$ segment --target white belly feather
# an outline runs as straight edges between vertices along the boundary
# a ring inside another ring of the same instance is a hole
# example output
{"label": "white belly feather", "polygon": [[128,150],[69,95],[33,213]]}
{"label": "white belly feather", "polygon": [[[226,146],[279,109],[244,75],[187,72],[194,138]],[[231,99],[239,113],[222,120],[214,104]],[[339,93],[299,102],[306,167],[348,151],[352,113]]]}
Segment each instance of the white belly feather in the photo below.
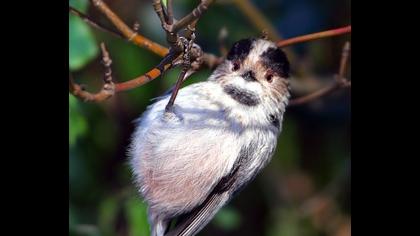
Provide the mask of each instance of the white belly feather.
{"label": "white belly feather", "polygon": [[[180,114],[172,117],[166,117],[164,111],[168,98],[163,99],[152,105],[150,109],[143,117],[134,138],[137,142],[133,144],[131,152],[131,164],[142,195],[153,211],[178,214],[191,209],[201,203],[217,182],[230,171],[237,157],[240,147],[238,142],[239,128],[226,120],[225,114],[221,105],[208,99],[206,92],[198,84],[180,90],[175,103],[175,114]],[[186,91],[195,90],[196,92]]]}

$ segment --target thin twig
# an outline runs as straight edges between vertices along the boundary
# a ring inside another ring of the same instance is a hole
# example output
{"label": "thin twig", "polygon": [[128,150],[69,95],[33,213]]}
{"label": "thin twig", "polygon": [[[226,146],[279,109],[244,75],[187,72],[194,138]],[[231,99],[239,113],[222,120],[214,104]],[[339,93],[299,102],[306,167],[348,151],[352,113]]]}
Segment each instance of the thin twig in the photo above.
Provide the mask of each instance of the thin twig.
{"label": "thin twig", "polygon": [[[144,75],[123,83],[113,84],[114,88],[114,92],[124,91],[138,87],[156,78],[168,69],[176,65],[176,60],[179,60],[179,53],[172,46],[170,50],[138,34],[129,27],[101,0],[91,0],[94,5],[115,25],[122,34],[115,33],[118,37],[122,35],[137,45],[146,48],[160,56],[165,56],[164,60],[160,63],[158,67],[152,69]],[[181,82],[187,77],[199,69],[204,65],[211,69],[215,67],[223,61],[223,57],[218,57],[212,54],[202,52],[201,48],[192,42],[193,47],[188,54],[192,56],[189,70],[180,78],[184,77]],[[198,19],[202,14],[214,0],[202,0],[198,7],[180,21],[176,22],[172,27],[172,31],[179,30],[178,27],[185,27],[187,24],[187,38],[191,37]],[[351,32],[351,26],[338,29],[326,31],[284,40],[277,43],[281,47],[312,40]],[[70,77],[69,82],[71,92],[82,98],[93,101],[101,101],[113,95],[101,91],[96,94],[91,94],[83,90],[81,86],[75,84]],[[91,25],[105,31],[110,32],[110,30],[95,22],[90,18],[70,7],[69,11],[81,18]],[[318,97],[328,93],[333,88],[317,91],[322,95],[315,95]],[[347,80],[343,86],[349,87],[351,84]],[[168,15],[173,14],[170,9],[167,13]],[[168,58],[172,58],[169,63]]]}
{"label": "thin twig", "polygon": [[153,3],[152,3],[154,10],[157,14],[161,22],[162,26],[166,23],[166,21],[163,8],[161,0],[153,0]]}
{"label": "thin twig", "polygon": [[166,55],[169,51],[168,49],[148,39],[134,31],[121,20],[102,0],[91,0],[94,6],[96,6],[114,25],[128,40],[139,46],[147,49],[162,57]]}
{"label": "thin twig", "polygon": [[171,29],[172,25],[168,23],[167,18],[163,9],[162,1],[160,0],[153,0],[153,7],[161,22],[162,27],[166,33],[166,39],[170,46],[171,50],[175,51],[180,53],[182,50],[182,46],[180,43],[178,34],[174,33]]}
{"label": "thin twig", "polygon": [[[131,80],[121,83],[113,84],[113,91],[112,95],[108,94],[104,95],[102,91],[97,94],[92,94],[83,90],[81,86],[75,84],[70,75],[69,79],[70,90],[78,97],[82,97],[86,100],[93,101],[101,101],[113,95],[113,93],[127,90],[138,87],[154,79],[173,66],[180,53],[180,48],[175,45],[172,45],[169,51],[159,65],[143,75]],[[92,0],[92,2],[121,32],[125,37],[134,42],[140,37],[143,37],[134,32],[101,0]],[[184,57],[188,59],[188,66],[184,66],[183,72],[180,76],[180,83],[182,83],[187,74],[189,75],[194,72],[189,71],[190,65],[190,53],[194,38],[195,25],[196,25],[198,18],[192,21],[188,26],[186,35],[189,42],[187,50],[184,53]],[[156,11],[163,21],[162,25],[165,30],[165,18],[161,3],[154,2]],[[197,55],[204,56],[200,48],[198,48],[201,53],[194,53]],[[178,41],[178,34],[171,34],[176,36],[176,41]],[[99,25],[92,21],[91,21],[92,25]],[[83,15],[79,14],[77,15],[83,18]],[[211,56],[207,58],[215,60]],[[148,47],[148,49],[153,49],[153,47]],[[173,99],[175,99],[176,93]],[[167,50],[169,49],[163,48]]]}
{"label": "thin twig", "polygon": [[[169,51],[169,49],[163,46],[148,39],[134,31],[123,22],[103,1],[99,0],[90,0],[94,3],[101,6],[100,10],[120,31],[122,36],[132,42],[136,45],[147,49],[162,57],[166,56]],[[219,64],[221,63],[222,59],[212,54],[203,52],[202,61],[202,65],[203,65],[211,69],[215,68]],[[101,25],[89,18],[90,22],[86,21],[88,23],[94,27]],[[96,27],[99,29],[108,32],[109,29]],[[83,19],[83,14],[75,14]],[[111,35],[118,36],[113,34]]]}
{"label": "thin twig", "polygon": [[175,100],[177,95],[180,88],[180,87],[185,80],[185,75],[186,77],[187,70],[183,69],[180,74],[177,81],[175,86],[171,94],[171,96],[168,102],[168,103],[165,108],[166,111],[170,111],[173,106]]}
{"label": "thin twig", "polygon": [[[343,34],[350,33],[351,31],[351,25],[349,25],[349,26],[337,29],[330,30],[301,36],[296,37],[284,40],[278,41],[277,44],[280,47],[284,47],[299,43],[315,40],[328,37],[331,37]],[[306,77],[307,75],[306,67],[302,64],[297,64],[301,66],[297,66],[296,72],[301,75],[299,76]],[[293,53],[295,52],[289,49],[290,48],[287,48],[283,49],[288,55],[291,62],[296,62],[296,60],[297,56]]]}
{"label": "thin twig", "polygon": [[80,17],[83,21],[87,23],[93,27],[103,31],[111,34],[115,36],[120,38],[124,38],[124,35],[123,35],[119,32],[112,29],[110,29],[96,22],[88,16],[84,14],[76,9],[70,6],[69,7],[69,12],[76,16]]}
{"label": "thin twig", "polygon": [[[293,99],[289,102],[289,106],[293,106],[302,105],[318,99],[319,98],[328,95],[342,87],[339,83],[335,82],[334,83],[317,91],[305,96]],[[350,87],[351,85],[350,81],[345,87]]]}
{"label": "thin twig", "polygon": [[156,68],[154,68],[143,75],[128,81],[116,84],[115,85],[115,91],[118,92],[126,91],[132,89],[139,87],[155,79],[160,76],[162,72],[158,69]]}
{"label": "thin twig", "polygon": [[98,93],[94,94],[88,92],[81,86],[75,83],[71,75],[69,75],[69,90],[73,95],[82,99],[85,101],[96,102],[104,101],[112,96],[117,92],[120,92],[128,90],[139,87],[155,79],[161,75],[165,71],[171,68],[175,57],[173,53],[170,53],[162,59],[161,63],[143,75],[128,81],[114,84],[112,81],[111,70],[110,66],[112,62],[106,49],[104,44],[102,42],[101,47],[103,55],[103,63],[105,67],[105,71],[104,84],[103,88]]}
{"label": "thin twig", "polygon": [[115,91],[118,92],[124,91],[136,88],[141,86],[155,79],[161,75],[164,72],[171,68],[173,62],[176,57],[176,55],[175,54],[170,52],[167,56],[165,56],[159,64],[145,74],[131,80],[124,82],[116,84],[115,85]]}
{"label": "thin twig", "polygon": [[[170,45],[170,52],[176,57],[182,55],[182,62],[183,67],[165,110],[170,111],[174,104],[178,92],[187,74],[192,74],[195,70],[190,70],[191,66],[191,57],[192,55],[191,50],[194,44],[195,36],[195,27],[199,18],[212,2],[214,0],[204,0],[188,15],[176,23],[173,23],[174,19],[172,9],[172,1],[169,2],[166,11],[162,5],[162,0],[153,0],[153,7],[161,22],[162,28],[166,31],[167,40]],[[202,53],[201,49],[198,45],[194,48],[197,55],[193,59],[196,64],[198,63],[198,68],[202,63],[202,59],[201,61]],[[178,35],[178,30],[186,28],[185,38]]]}
{"label": "thin twig", "polygon": [[184,78],[184,81],[190,76],[202,67],[203,63],[203,54],[204,54],[201,48],[198,44],[195,43],[195,32],[196,28],[195,28],[198,21],[198,19],[194,20],[191,24],[187,26],[187,31],[186,29],[185,37],[189,42],[188,47],[189,45],[188,51],[186,51],[190,54],[188,60],[189,58],[190,62],[188,66],[189,68]]}
{"label": "thin twig", "polygon": [[308,95],[301,97],[293,99],[289,102],[289,105],[292,106],[301,105],[315,100],[321,97],[328,95],[337,90],[351,87],[351,81],[346,80],[345,77],[345,73],[347,65],[350,48],[350,43],[346,42],[343,48],[340,63],[339,73],[338,74],[335,78],[335,82],[330,85],[312,93]]}
{"label": "thin twig", "polygon": [[[183,67],[176,84],[173,90],[170,98],[167,104],[165,109],[166,111],[170,111],[173,106],[175,100],[179,90],[182,84],[186,79],[187,74],[189,71],[191,67],[190,54],[191,49],[194,43],[195,37],[195,33],[194,35],[195,28],[189,28],[189,38],[184,38],[183,41],[184,46],[183,61]],[[198,21],[196,19],[192,24],[196,25],[194,24]]]}
{"label": "thin twig", "polygon": [[[132,38],[132,42],[137,45],[144,48],[148,49],[158,55],[164,57],[169,51],[169,49],[158,44],[133,31],[101,0],[91,0],[101,11],[121,32],[128,39]],[[289,46],[290,45],[327,37],[330,37],[351,32],[351,26],[347,26],[339,29],[325,31],[317,33],[306,35],[296,37],[284,40],[279,41],[277,44],[281,47]],[[205,66],[211,69],[215,68],[219,64],[223,61],[223,57],[218,57],[210,53],[204,53],[202,59]],[[94,21],[91,22],[95,23]]]}
{"label": "thin twig", "polygon": [[282,47],[288,46],[299,43],[315,40],[323,38],[336,36],[349,33],[351,32],[351,25],[345,27],[324,31],[305,35],[292,38],[284,40],[277,42],[277,46]]}
{"label": "thin twig", "polygon": [[167,10],[168,24],[173,24],[174,20],[173,11],[173,1],[171,0],[167,0]]}
{"label": "thin twig", "polygon": [[347,66],[348,59],[350,51],[350,42],[347,41],[344,45],[342,51],[342,53],[340,62],[339,75],[338,73],[339,78],[343,79],[345,78],[345,74]]}
{"label": "thin twig", "polygon": [[198,19],[208,8],[214,1],[215,0],[202,0],[200,4],[189,14],[174,24],[171,31],[175,33],[184,28],[189,24]]}
{"label": "thin twig", "polygon": [[104,84],[101,90],[97,93],[93,94],[89,92],[85,91],[83,87],[75,83],[70,73],[69,76],[69,92],[73,94],[73,95],[82,99],[85,101],[94,102],[99,102],[107,99],[114,95],[115,91],[116,91],[116,87],[112,80],[112,72],[111,67],[112,61],[106,48],[104,43],[101,43],[102,57],[102,62],[104,66],[105,70],[104,77]]}

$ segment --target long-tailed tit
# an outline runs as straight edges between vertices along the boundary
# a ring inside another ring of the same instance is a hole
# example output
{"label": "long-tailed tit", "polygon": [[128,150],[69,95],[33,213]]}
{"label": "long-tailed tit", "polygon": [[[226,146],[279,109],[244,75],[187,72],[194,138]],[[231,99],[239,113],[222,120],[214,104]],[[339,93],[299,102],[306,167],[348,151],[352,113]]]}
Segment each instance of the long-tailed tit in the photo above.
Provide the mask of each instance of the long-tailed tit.
{"label": "long-tailed tit", "polygon": [[[148,205],[148,214],[152,236],[173,235],[196,235],[239,190],[245,186],[267,165],[275,150],[278,136],[282,128],[283,115],[289,99],[289,63],[285,53],[272,42],[262,39],[244,39],[235,43],[227,56],[226,60],[217,67],[207,81],[193,84],[182,88],[179,92],[172,110],[165,111],[165,107],[169,99],[169,95],[161,97],[151,105],[138,121],[129,152],[130,163],[139,192]],[[174,229],[169,229],[170,221],[176,218],[180,219]]]}

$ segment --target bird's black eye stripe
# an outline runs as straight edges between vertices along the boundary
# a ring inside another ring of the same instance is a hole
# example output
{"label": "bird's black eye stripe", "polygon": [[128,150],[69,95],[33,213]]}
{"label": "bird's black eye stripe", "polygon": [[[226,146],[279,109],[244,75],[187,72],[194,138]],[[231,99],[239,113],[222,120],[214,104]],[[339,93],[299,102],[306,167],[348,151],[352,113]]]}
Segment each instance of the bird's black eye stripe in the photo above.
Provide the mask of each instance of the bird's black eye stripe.
{"label": "bird's black eye stripe", "polygon": [[279,75],[284,78],[288,78],[289,76],[290,71],[290,67],[288,59],[285,53],[279,48],[270,48],[264,52],[261,57],[262,57],[263,63],[266,67]]}
{"label": "bird's black eye stripe", "polygon": [[231,60],[236,60],[243,61],[247,56],[251,50],[252,49],[252,45],[255,40],[256,39],[250,38],[248,39],[244,39],[240,40],[233,45],[227,56],[227,59],[233,61]]}

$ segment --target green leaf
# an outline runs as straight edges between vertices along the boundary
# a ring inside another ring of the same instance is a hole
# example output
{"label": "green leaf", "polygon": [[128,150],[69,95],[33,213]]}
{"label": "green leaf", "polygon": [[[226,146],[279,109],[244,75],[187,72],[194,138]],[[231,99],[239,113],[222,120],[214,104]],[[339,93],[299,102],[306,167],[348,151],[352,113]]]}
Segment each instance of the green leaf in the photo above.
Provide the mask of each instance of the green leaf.
{"label": "green leaf", "polygon": [[99,52],[99,49],[96,43],[92,32],[88,25],[79,18],[73,15],[69,15],[69,66],[72,71],[78,70],[85,66],[89,62],[97,56]]}
{"label": "green leaf", "polygon": [[167,0],[162,0],[162,3],[165,8],[167,8]]}
{"label": "green leaf", "polygon": [[239,227],[241,223],[241,215],[233,208],[225,207],[220,210],[215,217],[214,222],[214,224],[223,229],[229,231],[235,229]]}

